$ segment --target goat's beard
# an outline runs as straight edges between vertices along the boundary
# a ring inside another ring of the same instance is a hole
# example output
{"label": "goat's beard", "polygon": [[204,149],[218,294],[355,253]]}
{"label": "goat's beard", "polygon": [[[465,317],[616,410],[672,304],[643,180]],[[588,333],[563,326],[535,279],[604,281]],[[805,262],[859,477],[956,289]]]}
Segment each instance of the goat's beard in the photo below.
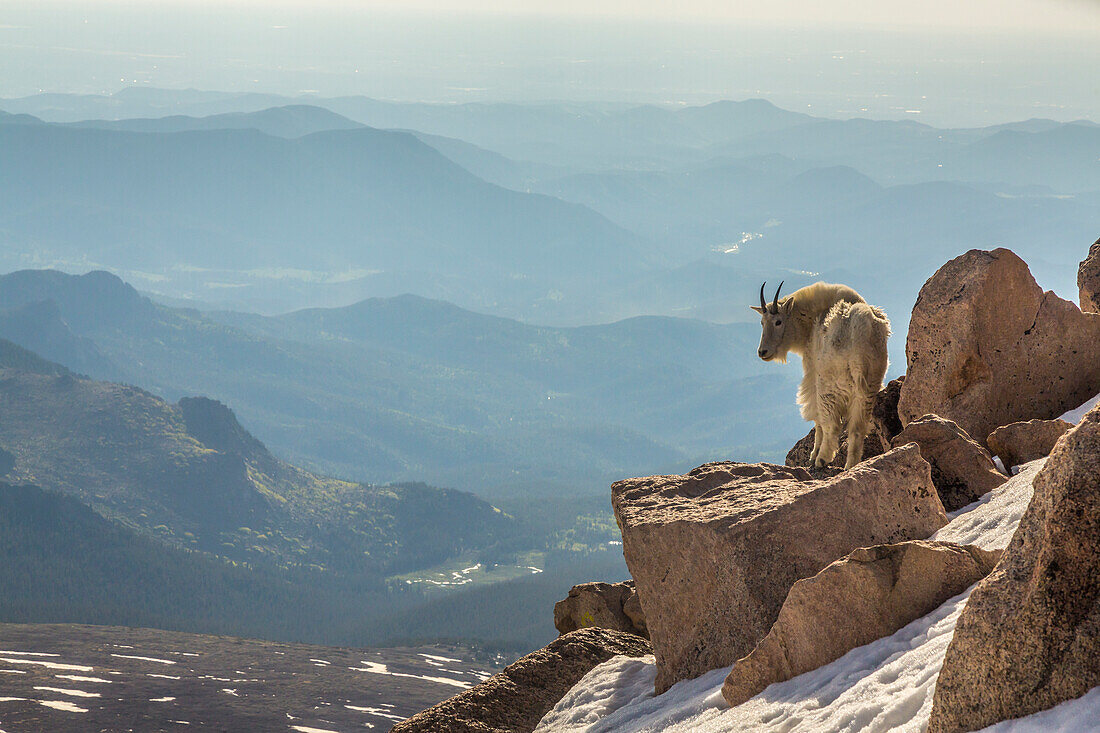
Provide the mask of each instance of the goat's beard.
{"label": "goat's beard", "polygon": [[766,360],[768,363],[775,362],[782,364],[786,364],[788,360],[789,352],[788,348],[780,346],[776,349],[774,354]]}

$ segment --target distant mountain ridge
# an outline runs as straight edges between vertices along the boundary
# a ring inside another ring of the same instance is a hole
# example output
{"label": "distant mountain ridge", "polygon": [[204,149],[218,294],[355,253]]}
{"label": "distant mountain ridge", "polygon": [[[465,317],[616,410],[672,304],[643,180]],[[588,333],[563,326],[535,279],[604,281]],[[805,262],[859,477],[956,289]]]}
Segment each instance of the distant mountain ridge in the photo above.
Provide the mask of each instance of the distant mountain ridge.
{"label": "distant mountain ridge", "polygon": [[30,248],[40,261],[95,262],[121,269],[155,273],[223,271],[233,280],[253,271],[316,270],[371,278],[373,287],[415,289],[414,283],[449,280],[473,302],[553,303],[554,297],[576,297],[600,283],[623,282],[660,260],[651,243],[586,208],[541,195],[522,193],[484,182],[410,134],[363,127],[317,132],[293,139],[273,137],[251,129],[217,129],[160,134],[42,125],[0,125],[0,165],[7,173],[0,182],[0,225],[10,261],[17,264]]}
{"label": "distant mountain ridge", "polygon": [[655,471],[691,460],[695,454],[713,455],[741,435],[758,436],[757,452],[798,432],[798,420],[777,418],[793,393],[793,377],[781,371],[770,371],[754,356],[759,327],[747,324],[721,325],[674,318],[639,318],[598,327],[548,328],[471,312],[447,303],[411,296],[370,300],[346,308],[311,310],[271,318],[239,313],[207,313],[156,305],[114,276],[101,273],[78,276],[28,271],[0,277],[0,308],[53,299],[76,336],[88,340],[123,373],[118,379],[144,386],[172,399],[204,393],[232,405],[242,421],[287,459],[333,474],[375,481],[418,480],[496,495],[594,491],[632,461],[650,464]]}
{"label": "distant mountain ridge", "polygon": [[155,133],[167,133],[202,130],[241,129],[254,129],[269,135],[287,138],[295,138],[321,131],[361,128],[365,126],[324,108],[310,105],[288,105],[249,112],[228,113],[201,117],[174,115],[165,117],[113,120],[90,120],[68,123],[72,127]]}
{"label": "distant mountain ridge", "polygon": [[[725,101],[697,107],[578,104],[401,104],[355,97],[328,99],[131,89],[95,102],[101,112],[175,115],[165,118],[80,121],[71,127],[0,115],[0,143],[34,152],[0,160],[10,170],[30,170],[0,204],[0,229],[7,237],[0,268],[44,264],[70,270],[109,267],[144,289],[176,302],[201,302],[202,307],[280,313],[310,305],[342,305],[365,298],[412,293],[531,322],[571,325],[601,323],[641,314],[688,315],[721,321],[744,320],[744,309],[721,303],[722,289],[698,289],[678,276],[703,262],[730,275],[729,292],[752,292],[760,282],[804,272],[827,278],[866,277],[852,284],[892,310],[908,313],[907,295],[929,275],[928,266],[895,268],[895,262],[926,246],[937,248],[930,262],[976,243],[1007,245],[1031,257],[1052,287],[1065,290],[1071,256],[1063,245],[1089,235],[1100,200],[1100,126],[1088,121],[1029,120],[971,129],[940,129],[913,120],[827,119],[778,108],[763,100]],[[57,96],[1,102],[16,110],[91,109],[86,98]],[[871,255],[863,272],[846,272],[852,249]],[[171,131],[158,134],[99,130],[96,126]],[[99,147],[112,150],[106,162],[88,153]],[[56,148],[69,152],[59,161],[42,152]]]}

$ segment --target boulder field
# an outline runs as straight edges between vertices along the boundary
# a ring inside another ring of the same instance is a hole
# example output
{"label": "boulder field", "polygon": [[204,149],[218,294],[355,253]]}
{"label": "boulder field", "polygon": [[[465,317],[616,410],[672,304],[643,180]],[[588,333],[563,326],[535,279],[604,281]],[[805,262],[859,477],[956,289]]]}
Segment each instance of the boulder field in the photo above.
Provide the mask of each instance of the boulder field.
{"label": "boulder field", "polygon": [[1002,720],[1024,716],[1078,697],[1100,683],[1100,406],[1090,411],[1076,427],[1061,438],[1041,472],[1035,477],[1033,498],[998,566],[973,592],[958,622],[938,679],[929,725],[929,733],[952,733],[980,729]]}
{"label": "boulder field", "polygon": [[872,458],[837,476],[814,481],[804,469],[768,464],[706,463],[685,475],[644,477],[617,482],[612,487],[612,504],[622,535],[626,563],[634,579],[657,660],[656,692],[661,693],[674,683],[730,664],[749,653],[770,629],[791,586],[857,548],[926,537],[948,522],[932,481],[929,467],[914,444]]}
{"label": "boulder field", "polygon": [[[584,698],[577,683],[588,671],[615,655],[639,657],[652,651],[655,661],[624,661],[639,671],[650,665],[656,699],[678,682],[693,686],[729,667],[721,694],[736,712],[757,705],[766,686],[841,663],[848,653],[931,617],[935,629],[952,620],[940,648],[942,671],[913,672],[923,704],[906,708],[929,716],[929,733],[959,733],[1049,709],[1100,686],[1100,405],[1074,424],[1055,418],[1073,409],[1076,421],[1100,384],[1100,240],[1078,270],[1081,308],[1039,288],[1024,262],[1009,250],[970,251],[946,263],[923,285],[915,305],[906,346],[908,371],[875,395],[872,432],[859,466],[806,470],[813,433],[792,447],[785,464],[713,462],[681,475],[634,478],[612,484],[611,499],[633,583],[581,583],[553,611],[560,638],[482,684],[394,727],[394,731],[529,731],[567,694]],[[1009,467],[1029,463],[1010,483],[994,464],[991,453]],[[650,692],[636,692],[651,712],[659,710]],[[964,509],[945,531],[947,512]],[[578,712],[598,730],[600,717]],[[604,706],[623,705],[613,693]],[[1043,467],[1029,461],[1050,455]]]}
{"label": "boulder field", "polygon": [[1022,420],[1052,419],[1081,404],[1100,391],[1100,313],[1087,313],[1050,291],[1043,293],[1024,262],[1009,249],[972,250],[944,264],[922,287],[913,310],[906,345],[908,369],[897,406],[903,425],[931,413],[953,421],[977,440],[984,440],[995,428]]}

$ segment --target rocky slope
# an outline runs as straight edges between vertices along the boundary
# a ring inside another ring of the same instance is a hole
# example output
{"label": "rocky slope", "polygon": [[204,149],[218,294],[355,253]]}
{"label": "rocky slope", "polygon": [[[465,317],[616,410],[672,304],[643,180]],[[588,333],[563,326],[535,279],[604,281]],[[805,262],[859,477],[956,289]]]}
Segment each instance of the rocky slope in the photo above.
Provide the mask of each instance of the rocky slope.
{"label": "rocky slope", "polygon": [[[849,470],[815,479],[799,467],[726,463],[707,464],[686,475],[631,479],[612,486],[612,500],[654,655],[642,659],[614,658],[596,667],[573,687],[534,729],[543,733],[594,731],[969,731],[1032,714],[1011,730],[1044,730],[1068,720],[1078,725],[1099,713],[1100,657],[1100,549],[1095,491],[1100,468],[1100,406],[1081,405],[1100,391],[1100,322],[1077,306],[1040,291],[1023,262],[1010,251],[972,251],[946,264],[922,288],[909,330],[907,376],[876,402],[896,405],[896,419],[876,412],[876,423],[894,448]],[[590,584],[576,587],[564,607],[625,605],[627,594]],[[1002,474],[983,445],[992,431],[998,452],[1017,460],[1046,452],[1011,479]],[[596,614],[571,614],[569,624],[597,625]]]}
{"label": "rocky slope", "polygon": [[144,629],[63,624],[0,624],[0,720],[5,731],[50,731],[56,733],[133,730],[292,731],[384,729],[427,704],[474,685],[498,671],[493,659],[481,657],[463,646],[445,645],[383,649],[357,649],[284,643]]}

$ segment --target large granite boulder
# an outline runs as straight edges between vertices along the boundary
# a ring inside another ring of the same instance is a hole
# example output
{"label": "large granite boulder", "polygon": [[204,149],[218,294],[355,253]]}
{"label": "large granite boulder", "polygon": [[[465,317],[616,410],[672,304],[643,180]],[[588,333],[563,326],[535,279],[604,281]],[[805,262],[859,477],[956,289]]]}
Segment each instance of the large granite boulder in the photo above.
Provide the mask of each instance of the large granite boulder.
{"label": "large granite boulder", "polygon": [[966,506],[1006,481],[1008,477],[998,471],[988,451],[975,441],[955,423],[935,415],[926,415],[910,423],[891,441],[895,447],[915,442],[920,448],[921,454],[931,465],[932,479],[946,511],[951,512]]}
{"label": "large granite boulder", "polygon": [[1080,306],[1083,311],[1096,313],[1100,312],[1100,238],[1091,246],[1088,256],[1081,262],[1078,273],[1079,300]]}
{"label": "large granite boulder", "polygon": [[1100,392],[1100,314],[1084,313],[1074,304],[1040,289],[1023,261],[1008,249],[988,251],[972,250],[946,263],[922,287],[912,314],[906,347],[908,370],[897,409],[904,424],[931,412],[953,421],[980,441],[997,427],[1021,420],[1055,418]]}
{"label": "large granite boulder", "polygon": [[1053,420],[1034,420],[1017,422],[997,428],[987,438],[986,443],[993,454],[1000,457],[1005,467],[1016,466],[1048,456],[1059,439],[1072,428],[1073,424],[1061,419]]}
{"label": "large granite boulder", "polygon": [[836,660],[850,650],[889,635],[936,608],[991,572],[1001,552],[943,542],[910,541],[902,543],[861,548],[833,563],[813,577],[797,581],[791,589],[771,630],[750,654],[735,663],[724,684],[721,694],[731,706],[739,705],[763,691],[770,684],[790,679]]}
{"label": "large granite boulder", "polygon": [[639,657],[650,653],[650,645],[646,640],[633,634],[600,628],[587,628],[563,635],[545,647],[520,659],[493,677],[408,719],[393,726],[392,733],[530,733],[546,713],[591,669],[617,655]]}
{"label": "large granite boulder", "polygon": [[1034,481],[1034,495],[999,565],[972,593],[958,621],[937,682],[929,727],[931,733],[979,730],[1002,720],[1022,717],[1080,696],[1100,682],[1100,407],[1096,407],[1059,442]]}
{"label": "large granite boulder", "polygon": [[624,631],[648,638],[644,615],[637,600],[633,580],[618,583],[592,582],[577,585],[570,589],[567,598],[554,605],[554,621],[556,629],[562,634],[589,627],[598,627]]}
{"label": "large granite boulder", "polygon": [[625,559],[636,584],[657,659],[656,691],[661,693],[674,683],[729,664],[748,654],[770,629],[791,586],[859,547],[926,537],[948,521],[917,446],[907,446],[873,458],[835,477],[813,481],[805,469],[767,464],[710,463],[681,476],[658,476],[620,481],[612,486],[612,503],[623,538]]}

